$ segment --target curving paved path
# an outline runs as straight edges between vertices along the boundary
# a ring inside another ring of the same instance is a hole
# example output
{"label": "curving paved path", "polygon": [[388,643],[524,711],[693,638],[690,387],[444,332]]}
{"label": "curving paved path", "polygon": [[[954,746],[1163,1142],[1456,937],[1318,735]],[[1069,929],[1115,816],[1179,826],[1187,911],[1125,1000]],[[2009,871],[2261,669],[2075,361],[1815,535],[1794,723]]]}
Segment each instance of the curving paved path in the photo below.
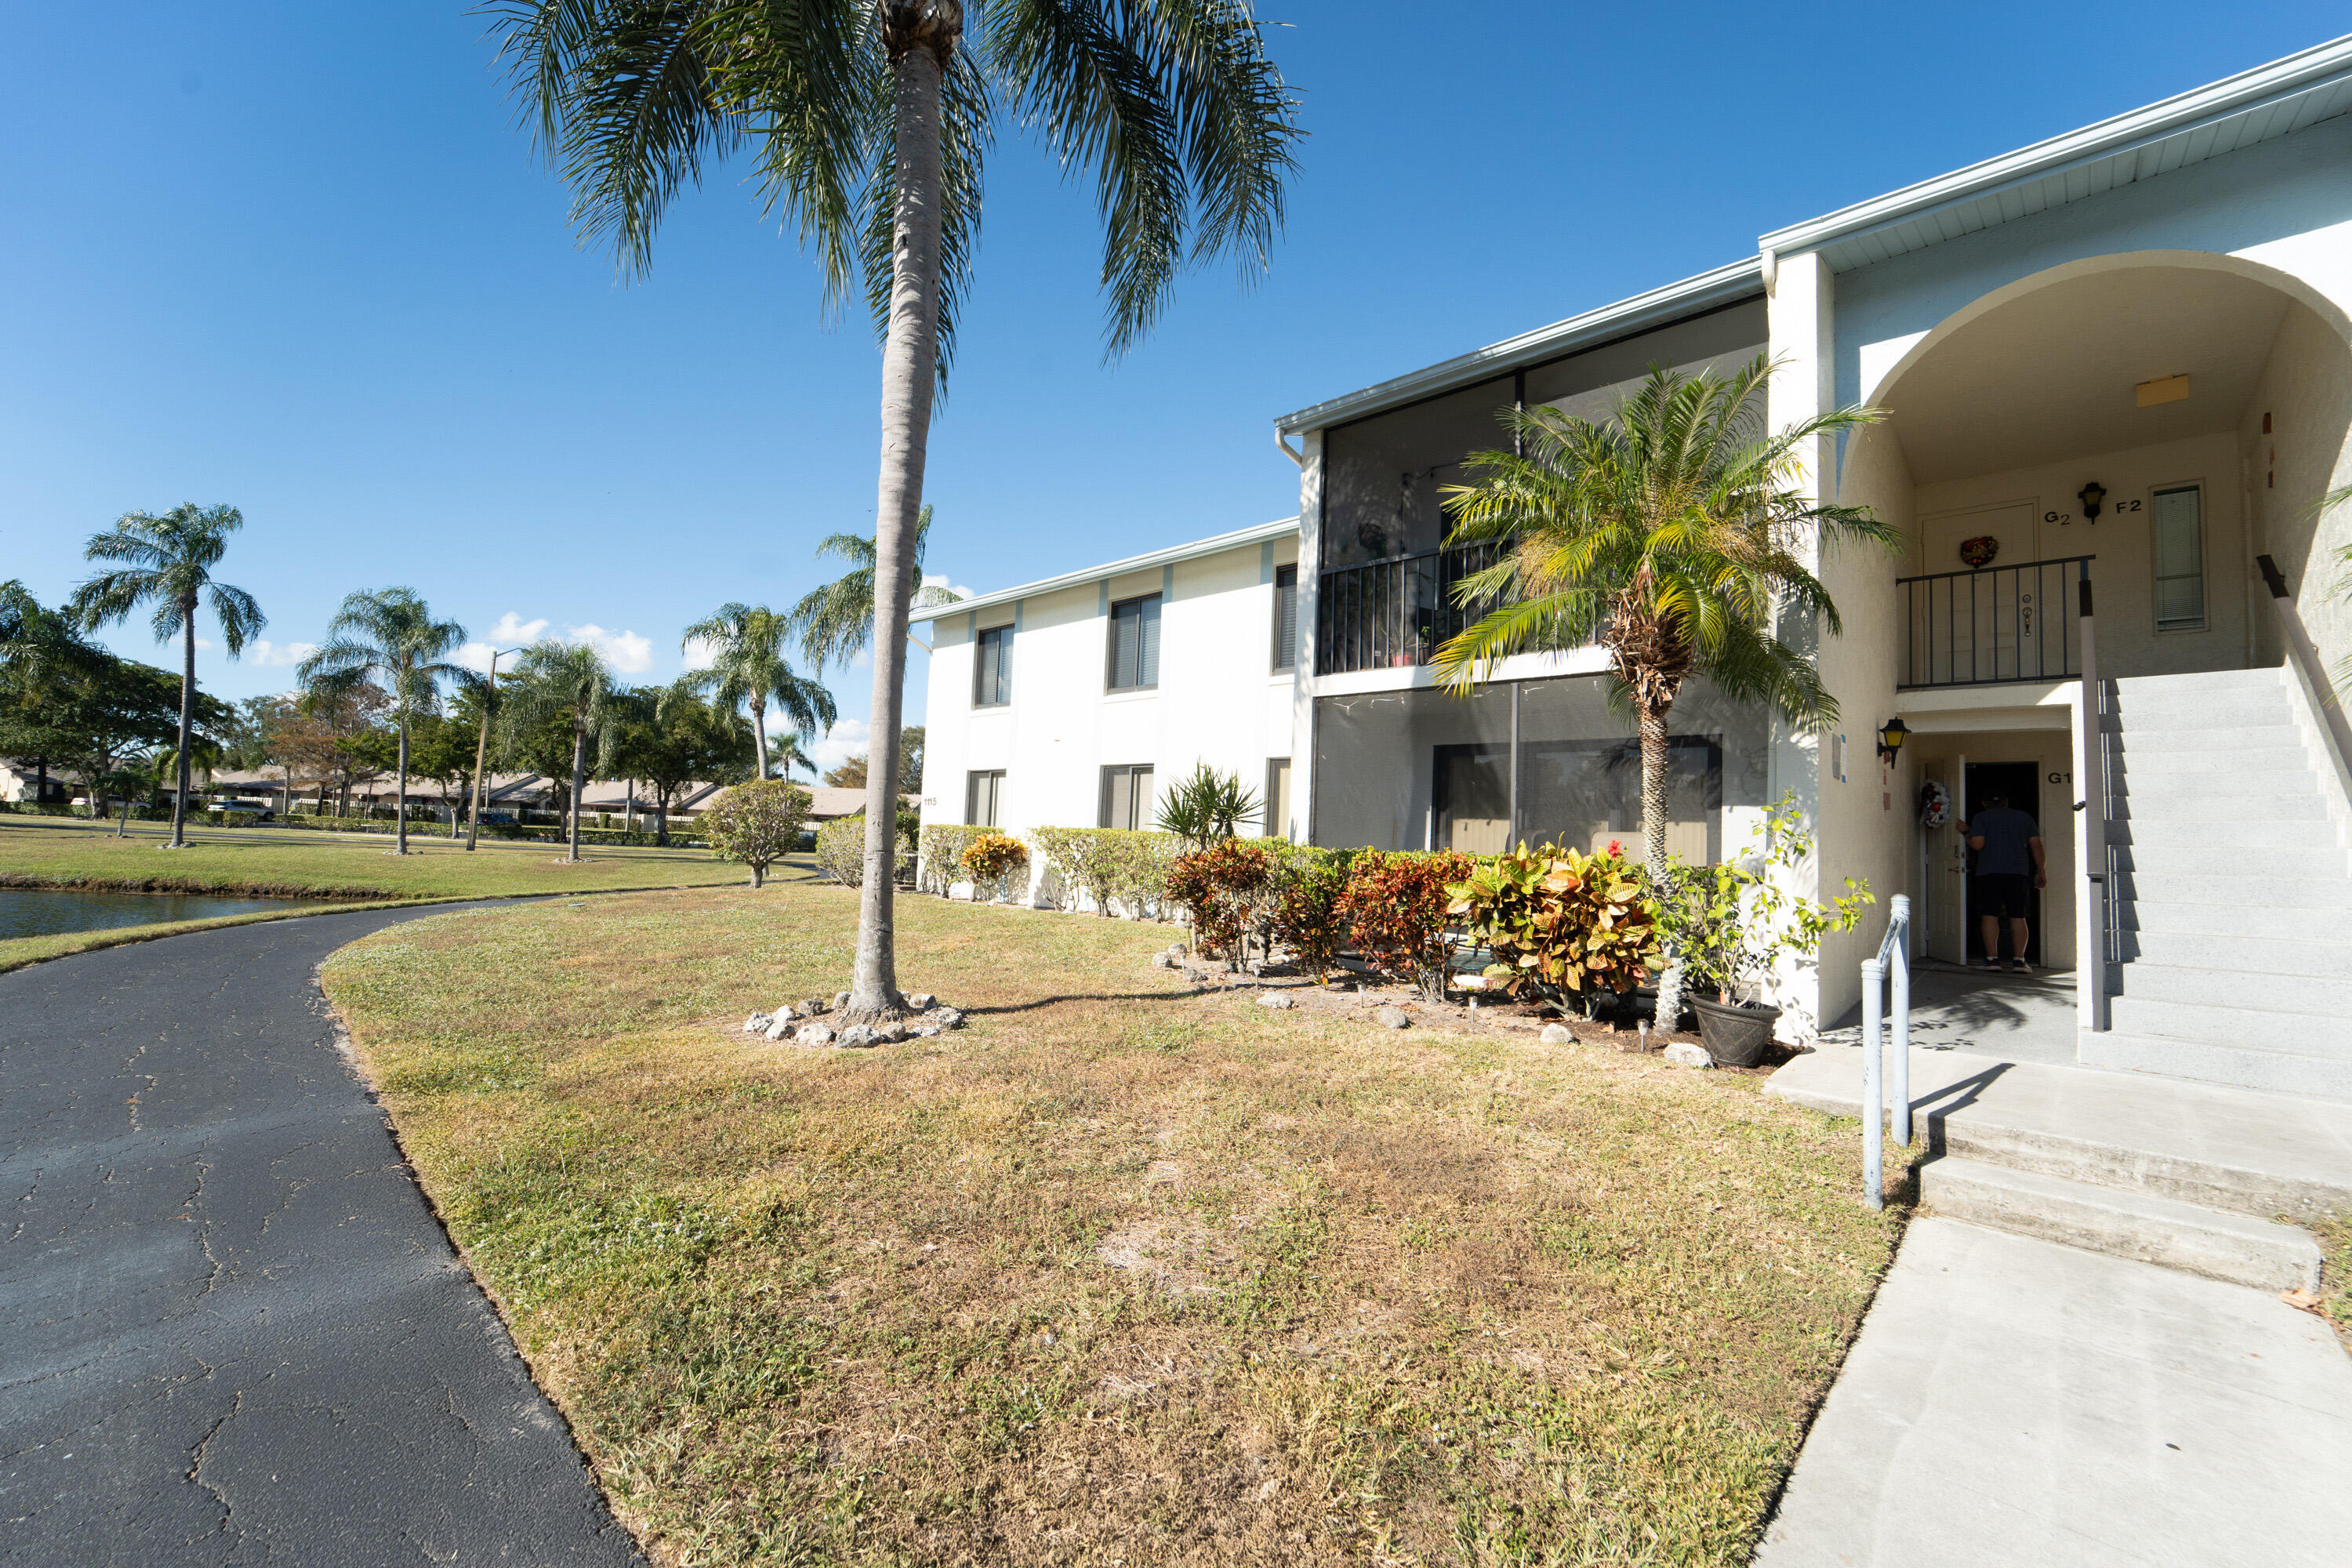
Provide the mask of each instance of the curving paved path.
{"label": "curving paved path", "polygon": [[385,925],[463,906],[321,916],[191,934],[70,957],[0,976],[0,1562],[68,1564],[642,1563],[630,1538],[611,1517],[562,1420],[532,1383],[502,1324],[457,1258],[398,1153],[383,1114],[336,1050],[312,971],[331,950]]}

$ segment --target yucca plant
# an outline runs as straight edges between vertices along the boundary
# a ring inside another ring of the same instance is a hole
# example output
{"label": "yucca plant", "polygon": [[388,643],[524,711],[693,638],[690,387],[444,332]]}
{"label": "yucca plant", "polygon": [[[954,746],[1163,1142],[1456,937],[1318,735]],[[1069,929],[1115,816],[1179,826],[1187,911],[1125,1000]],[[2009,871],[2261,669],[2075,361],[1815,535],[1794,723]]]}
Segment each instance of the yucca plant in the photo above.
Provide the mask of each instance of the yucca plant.
{"label": "yucca plant", "polygon": [[1203,762],[1161,797],[1155,824],[1159,830],[1177,836],[1189,849],[1199,850],[1236,837],[1242,826],[1255,823],[1262,813],[1262,804],[1255,794],[1245,789],[1236,773],[1221,773]]}

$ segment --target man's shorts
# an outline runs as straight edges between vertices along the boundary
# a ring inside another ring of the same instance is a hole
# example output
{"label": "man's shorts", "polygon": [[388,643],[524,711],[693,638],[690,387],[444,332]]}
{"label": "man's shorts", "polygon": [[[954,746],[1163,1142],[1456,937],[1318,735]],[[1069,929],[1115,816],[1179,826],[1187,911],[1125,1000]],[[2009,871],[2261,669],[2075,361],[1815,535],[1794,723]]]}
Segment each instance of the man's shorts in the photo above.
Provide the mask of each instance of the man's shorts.
{"label": "man's shorts", "polygon": [[1974,879],[1979,914],[2024,920],[2031,914],[2031,878],[2023,873],[1979,874]]}

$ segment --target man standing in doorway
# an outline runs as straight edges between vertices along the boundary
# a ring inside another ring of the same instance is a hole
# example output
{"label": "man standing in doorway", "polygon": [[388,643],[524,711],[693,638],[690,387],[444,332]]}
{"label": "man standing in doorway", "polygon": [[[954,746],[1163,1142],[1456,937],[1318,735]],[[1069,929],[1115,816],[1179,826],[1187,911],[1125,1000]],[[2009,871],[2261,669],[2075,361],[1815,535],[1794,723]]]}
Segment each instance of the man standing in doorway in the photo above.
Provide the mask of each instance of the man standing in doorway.
{"label": "man standing in doorway", "polygon": [[[1977,854],[1974,876],[1981,921],[1986,967],[2030,972],[2026,955],[2030,936],[2031,889],[2047,888],[2045,848],[2033,816],[2009,805],[2003,795],[1986,795],[1985,805],[1972,823],[1963,819],[1958,826],[1969,847]],[[2013,956],[2005,966],[2000,960],[2000,927],[2002,918],[2008,921]]]}

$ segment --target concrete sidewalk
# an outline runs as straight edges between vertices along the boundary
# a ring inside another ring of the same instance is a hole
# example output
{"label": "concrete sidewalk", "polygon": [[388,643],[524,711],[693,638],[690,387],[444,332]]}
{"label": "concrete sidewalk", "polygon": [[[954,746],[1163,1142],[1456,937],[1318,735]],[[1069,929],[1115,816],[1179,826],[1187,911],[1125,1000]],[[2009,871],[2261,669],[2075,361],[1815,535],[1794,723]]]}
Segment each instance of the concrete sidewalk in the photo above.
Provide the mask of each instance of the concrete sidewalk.
{"label": "concrete sidewalk", "polygon": [[2352,1362],[2326,1323],[2272,1295],[1947,1219],[1916,1219],[1804,1448],[1755,1563],[1761,1568],[2066,1565],[2070,1568],[2131,1568],[2152,1563],[2257,1568],[2346,1561],[2352,1535]]}

